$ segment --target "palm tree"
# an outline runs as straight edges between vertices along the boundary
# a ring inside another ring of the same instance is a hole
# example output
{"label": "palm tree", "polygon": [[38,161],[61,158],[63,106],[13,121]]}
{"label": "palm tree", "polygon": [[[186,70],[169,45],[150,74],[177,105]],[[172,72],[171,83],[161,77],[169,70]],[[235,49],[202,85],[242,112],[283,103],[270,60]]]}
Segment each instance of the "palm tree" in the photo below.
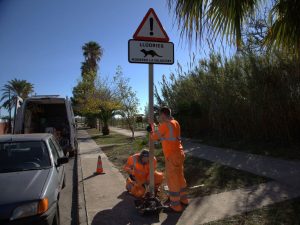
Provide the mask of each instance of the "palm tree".
{"label": "palm tree", "polygon": [[[225,36],[230,43],[234,43],[239,51],[242,45],[242,36],[241,32],[243,24],[248,15],[255,15],[255,9],[257,9],[260,4],[267,1],[261,0],[167,0],[169,5],[170,10],[174,8],[178,25],[182,30],[182,35],[187,35],[190,40],[195,36],[199,40],[203,40],[203,34],[211,35],[215,39],[218,35]],[[299,57],[300,51],[300,16],[299,12],[300,8],[300,0],[274,0],[271,2],[273,3],[271,11],[269,12],[273,22],[267,33],[264,43],[275,47],[296,53]],[[269,2],[266,4],[270,5],[271,3]]]}
{"label": "palm tree", "polygon": [[9,113],[9,132],[11,132],[11,114],[12,108],[15,108],[14,117],[16,116],[17,107],[17,103],[19,99],[20,98],[24,99],[26,98],[33,92],[34,88],[33,84],[24,80],[13,79],[13,80],[8,81],[8,83],[3,86],[2,91],[2,96],[0,100],[0,102],[3,102],[1,107],[8,109]]}
{"label": "palm tree", "polygon": [[275,47],[283,49],[300,57],[300,16],[299,12],[300,8],[300,0],[276,0],[274,5],[270,13],[270,17],[275,19],[266,36],[265,43]]}
{"label": "palm tree", "polygon": [[2,91],[2,96],[0,100],[0,102],[4,102],[2,103],[2,107],[3,107],[10,110],[11,108],[15,107],[16,101],[19,98],[25,99],[26,98],[30,95],[29,94],[33,93],[34,89],[34,85],[32,83],[28,82],[25,80],[14,79],[9,81],[8,82],[8,83],[3,86]]}
{"label": "palm tree", "polygon": [[84,58],[85,56],[85,62],[82,66],[82,72],[86,71],[88,70],[97,72],[98,67],[97,64],[100,60],[103,54],[103,49],[97,42],[91,41],[87,43],[82,47]]}

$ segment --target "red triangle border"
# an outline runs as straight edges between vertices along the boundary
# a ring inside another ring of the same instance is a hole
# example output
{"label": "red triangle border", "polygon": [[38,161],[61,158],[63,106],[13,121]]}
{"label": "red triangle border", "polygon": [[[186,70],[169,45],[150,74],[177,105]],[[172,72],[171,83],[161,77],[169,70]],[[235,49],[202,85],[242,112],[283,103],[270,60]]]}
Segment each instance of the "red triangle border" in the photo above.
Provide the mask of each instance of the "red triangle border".
{"label": "red triangle border", "polygon": [[[160,21],[153,8],[150,8],[144,17],[142,21],[132,37],[136,40],[153,41],[168,42],[169,40],[169,38]],[[138,34],[146,22],[147,19],[151,12],[154,16],[157,21],[159,26],[161,30],[165,36],[165,38],[149,37],[138,36]]]}

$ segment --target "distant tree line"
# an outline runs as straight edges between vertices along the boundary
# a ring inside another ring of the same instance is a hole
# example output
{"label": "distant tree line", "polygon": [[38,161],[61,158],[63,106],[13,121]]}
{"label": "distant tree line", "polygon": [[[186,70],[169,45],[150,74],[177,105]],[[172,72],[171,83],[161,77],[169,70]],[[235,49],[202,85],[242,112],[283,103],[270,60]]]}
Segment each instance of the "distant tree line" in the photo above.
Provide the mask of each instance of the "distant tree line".
{"label": "distant tree line", "polygon": [[137,113],[139,102],[135,92],[129,84],[129,79],[124,76],[121,67],[117,67],[115,74],[112,81],[108,79],[98,77],[98,64],[103,54],[103,49],[97,42],[88,42],[82,47],[84,58],[85,59],[81,67],[81,78],[73,89],[73,94],[72,101],[75,113],[75,114],[83,116],[86,118],[87,125],[91,127],[96,127],[96,119],[100,121],[101,128],[103,135],[107,135],[110,133],[109,126],[109,122],[115,115],[119,115],[123,117],[132,132],[132,137],[134,137],[135,121],[135,116]]}

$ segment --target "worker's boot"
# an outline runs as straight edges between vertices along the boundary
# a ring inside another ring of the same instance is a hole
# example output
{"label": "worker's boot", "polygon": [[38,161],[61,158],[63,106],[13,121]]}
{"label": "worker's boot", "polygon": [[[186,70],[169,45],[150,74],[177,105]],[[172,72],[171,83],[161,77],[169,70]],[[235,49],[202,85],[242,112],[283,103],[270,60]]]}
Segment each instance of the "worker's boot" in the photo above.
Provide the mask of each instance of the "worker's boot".
{"label": "worker's boot", "polygon": [[176,196],[177,197],[170,196],[170,204],[169,206],[173,211],[178,212],[184,211],[183,210],[183,208],[181,204],[179,196],[178,197]]}
{"label": "worker's boot", "polygon": [[189,201],[188,198],[185,198],[180,200],[182,202],[180,203],[186,206],[189,205]]}
{"label": "worker's boot", "polygon": [[186,191],[184,190],[187,188],[183,188],[180,193],[180,201],[183,205],[187,206],[189,203],[189,202]]}
{"label": "worker's boot", "polygon": [[183,208],[180,202],[176,202],[176,205],[175,202],[170,202],[170,204],[169,208],[175,212],[179,212],[178,213],[183,211]]}
{"label": "worker's boot", "polygon": [[186,194],[180,196],[180,200],[181,204],[185,205],[185,206],[189,205],[189,199],[188,199]]}

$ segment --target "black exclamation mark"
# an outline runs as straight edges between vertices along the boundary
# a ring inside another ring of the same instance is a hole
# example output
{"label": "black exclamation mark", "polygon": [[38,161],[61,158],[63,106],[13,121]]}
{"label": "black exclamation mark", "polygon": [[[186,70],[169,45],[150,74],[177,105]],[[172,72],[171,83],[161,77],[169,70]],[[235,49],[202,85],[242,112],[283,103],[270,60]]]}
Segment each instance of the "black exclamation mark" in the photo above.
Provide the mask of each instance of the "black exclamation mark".
{"label": "black exclamation mark", "polygon": [[150,18],[149,22],[150,20],[150,35],[153,36],[154,35],[153,30],[153,18]]}

